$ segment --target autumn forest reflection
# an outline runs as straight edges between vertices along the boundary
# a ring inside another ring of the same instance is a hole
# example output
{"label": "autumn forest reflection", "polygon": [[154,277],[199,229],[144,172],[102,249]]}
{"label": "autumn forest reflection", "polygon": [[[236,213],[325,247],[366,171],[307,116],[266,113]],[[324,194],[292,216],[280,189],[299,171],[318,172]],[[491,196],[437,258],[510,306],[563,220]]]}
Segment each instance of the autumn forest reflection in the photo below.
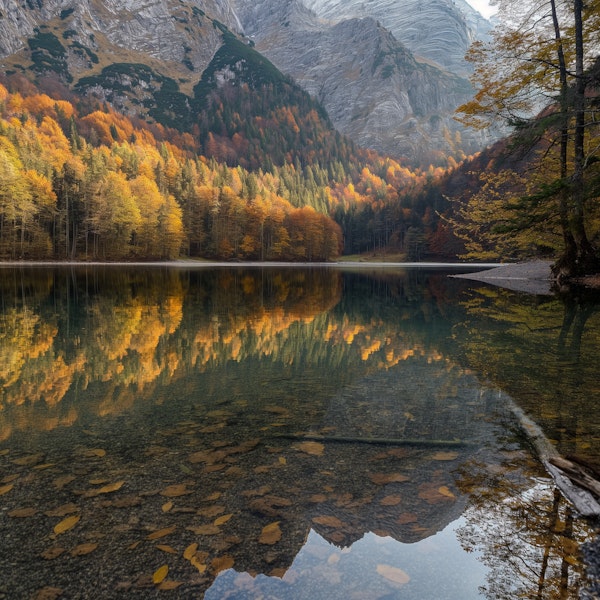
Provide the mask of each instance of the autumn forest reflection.
{"label": "autumn forest reflection", "polygon": [[586,578],[577,547],[592,535],[592,527],[572,514],[532,457],[511,415],[506,393],[520,403],[565,447],[592,460],[598,456],[598,410],[593,366],[576,356],[599,356],[595,302],[571,305],[557,298],[526,296],[448,278],[448,270],[304,268],[79,267],[3,269],[0,284],[0,511],[0,567],[11,575],[0,586],[0,597],[31,597],[42,590],[59,590],[67,597],[151,598],[160,590],[185,598],[440,598],[576,598]]}

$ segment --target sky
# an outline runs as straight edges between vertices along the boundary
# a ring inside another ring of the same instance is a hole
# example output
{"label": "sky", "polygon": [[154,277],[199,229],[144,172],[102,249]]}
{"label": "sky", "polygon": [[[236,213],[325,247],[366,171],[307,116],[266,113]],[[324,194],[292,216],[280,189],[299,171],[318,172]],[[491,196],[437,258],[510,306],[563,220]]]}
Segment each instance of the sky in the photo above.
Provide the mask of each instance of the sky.
{"label": "sky", "polygon": [[494,13],[496,12],[496,8],[489,6],[488,0],[467,0],[468,3],[485,17],[488,18]]}

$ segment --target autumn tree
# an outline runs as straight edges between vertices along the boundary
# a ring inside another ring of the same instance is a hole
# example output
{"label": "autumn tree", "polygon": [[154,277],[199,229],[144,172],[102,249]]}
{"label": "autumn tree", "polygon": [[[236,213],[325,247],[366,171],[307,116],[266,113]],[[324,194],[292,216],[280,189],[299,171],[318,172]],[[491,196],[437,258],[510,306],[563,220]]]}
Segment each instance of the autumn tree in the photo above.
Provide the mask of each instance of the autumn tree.
{"label": "autumn tree", "polygon": [[[538,236],[556,215],[556,226],[562,237],[562,245],[554,270],[559,277],[568,277],[596,270],[599,265],[598,248],[592,244],[590,213],[595,194],[585,183],[594,173],[597,131],[594,116],[592,81],[588,71],[598,49],[592,36],[597,30],[599,3],[595,1],[583,4],[582,0],[559,4],[556,0],[498,0],[500,26],[494,30],[491,43],[475,43],[468,56],[475,66],[473,82],[478,90],[474,100],[460,107],[463,121],[476,126],[484,126],[500,121],[513,127],[512,149],[529,155],[525,163],[537,188],[512,204],[514,229],[528,229],[532,237]],[[529,219],[532,208],[540,214],[538,219]]]}

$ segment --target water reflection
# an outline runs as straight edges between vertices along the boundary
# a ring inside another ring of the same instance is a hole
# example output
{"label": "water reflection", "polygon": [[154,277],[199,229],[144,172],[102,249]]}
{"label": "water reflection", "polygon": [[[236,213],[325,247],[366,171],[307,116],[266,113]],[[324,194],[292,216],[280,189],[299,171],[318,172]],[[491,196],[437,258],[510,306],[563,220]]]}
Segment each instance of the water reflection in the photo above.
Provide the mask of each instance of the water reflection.
{"label": "water reflection", "polygon": [[[29,598],[39,590],[61,590],[66,597],[149,598],[159,590],[175,590],[178,598],[276,597],[445,598],[507,597],[514,589],[494,583],[499,573],[524,597],[577,597],[581,569],[576,554],[577,542],[589,535],[585,524],[571,518],[555,503],[549,486],[516,435],[502,394],[465,365],[478,366],[490,379],[497,374],[481,338],[487,333],[499,352],[510,349],[494,337],[495,303],[503,314],[553,323],[555,313],[531,317],[525,304],[470,289],[468,284],[428,271],[348,273],[332,269],[133,270],[83,267],[70,270],[5,270],[1,285],[0,347],[2,395],[0,409],[0,567],[8,578],[0,583],[0,596]],[[537,577],[520,577],[523,564]]]}

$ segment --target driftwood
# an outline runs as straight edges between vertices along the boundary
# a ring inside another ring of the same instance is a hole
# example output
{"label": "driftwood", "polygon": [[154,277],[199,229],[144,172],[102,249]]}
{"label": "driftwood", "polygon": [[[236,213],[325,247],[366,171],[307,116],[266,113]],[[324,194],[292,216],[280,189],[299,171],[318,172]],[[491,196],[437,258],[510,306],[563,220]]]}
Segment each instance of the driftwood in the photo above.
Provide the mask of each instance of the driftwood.
{"label": "driftwood", "polygon": [[406,445],[432,447],[444,446],[445,447],[466,447],[474,444],[461,440],[432,440],[401,438],[367,438],[336,436],[325,436],[306,434],[273,434],[272,437],[290,439],[302,441],[316,441],[324,443],[351,443],[362,444],[385,445]]}
{"label": "driftwood", "polygon": [[546,437],[539,426],[525,414],[522,409],[509,399],[510,407],[520,426],[529,440],[546,470],[552,477],[557,487],[567,499],[582,516],[589,517],[600,517],[600,505],[594,494],[600,496],[600,482],[596,481],[573,463],[564,459]]}

